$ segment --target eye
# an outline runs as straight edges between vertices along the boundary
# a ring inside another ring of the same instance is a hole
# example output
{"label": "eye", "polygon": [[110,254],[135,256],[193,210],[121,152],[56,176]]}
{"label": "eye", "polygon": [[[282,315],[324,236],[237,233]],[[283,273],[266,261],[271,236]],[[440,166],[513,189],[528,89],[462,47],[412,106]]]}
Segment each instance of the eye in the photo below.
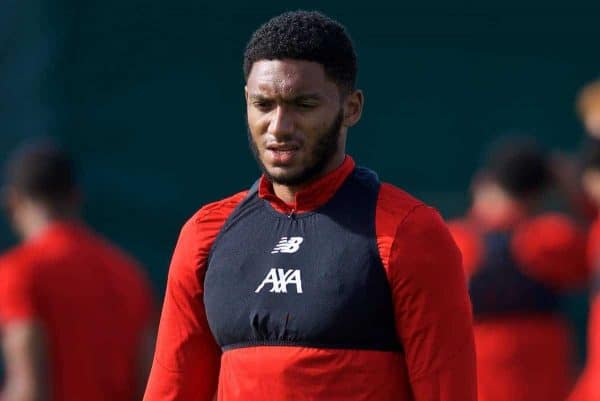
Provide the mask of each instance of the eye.
{"label": "eye", "polygon": [[315,102],[305,101],[299,101],[301,102],[297,102],[296,105],[297,107],[303,110],[310,110],[315,108],[318,106]]}
{"label": "eye", "polygon": [[252,103],[254,107],[262,111],[268,111],[272,109],[274,104],[274,102],[267,100],[257,100]]}

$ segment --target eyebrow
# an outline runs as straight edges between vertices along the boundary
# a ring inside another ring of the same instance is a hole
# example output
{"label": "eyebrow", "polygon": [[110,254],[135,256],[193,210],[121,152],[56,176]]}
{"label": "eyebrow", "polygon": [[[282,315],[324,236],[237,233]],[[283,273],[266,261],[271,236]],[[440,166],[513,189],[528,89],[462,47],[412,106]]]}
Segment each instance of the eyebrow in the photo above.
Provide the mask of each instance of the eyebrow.
{"label": "eyebrow", "polygon": [[[282,100],[286,103],[291,103],[303,100],[318,100],[323,99],[321,95],[317,93],[309,93],[305,94],[301,94],[290,98],[285,98]],[[248,98],[252,101],[273,101],[274,99],[270,97],[259,94],[250,94]]]}

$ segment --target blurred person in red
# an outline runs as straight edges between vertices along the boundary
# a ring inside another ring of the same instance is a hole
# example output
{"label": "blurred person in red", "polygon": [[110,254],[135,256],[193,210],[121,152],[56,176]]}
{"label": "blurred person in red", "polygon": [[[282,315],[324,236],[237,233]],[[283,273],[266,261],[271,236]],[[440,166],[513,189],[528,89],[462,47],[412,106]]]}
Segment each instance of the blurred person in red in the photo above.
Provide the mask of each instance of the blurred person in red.
{"label": "blurred person in red", "polygon": [[24,145],[13,154],[6,166],[3,196],[7,213],[15,230],[22,239],[22,243],[0,257],[0,321],[2,348],[6,370],[6,380],[0,396],[1,401],[126,401],[139,400],[149,367],[153,332],[153,309],[149,285],[138,264],[131,258],[89,229],[79,217],[80,195],[76,181],[73,163],[65,152],[49,141],[36,141]]}
{"label": "blurred person in red", "polygon": [[[591,270],[590,309],[588,324],[588,340],[586,365],[569,400],[570,401],[595,401],[600,399],[600,356],[600,299],[599,295],[600,291],[600,218],[596,218],[590,229],[587,247],[587,260]],[[600,206],[600,143],[588,148],[584,161],[582,180],[583,187],[589,197],[596,206]]]}
{"label": "blurred person in red", "polygon": [[554,156],[552,161],[554,173],[557,180],[557,187],[569,204],[574,214],[587,223],[592,221],[597,217],[598,207],[581,186],[582,166],[582,160],[590,149],[600,145],[600,79],[586,84],[578,92],[575,103],[575,108],[586,135],[583,139],[582,150],[576,154],[570,154],[559,151]]}
{"label": "blurred person in red", "polygon": [[245,89],[250,147],[264,175],[248,190],[202,207],[183,227],[171,261],[154,362],[144,401],[213,401],[215,396],[220,401],[476,401],[476,376],[471,312],[459,251],[438,212],[392,185],[380,181],[373,171],[358,166],[346,152],[347,132],[360,121],[364,97],[356,87],[356,53],[343,25],[317,12],[296,11],[276,16],[254,32],[244,54]]}
{"label": "blurred person in red", "polygon": [[540,212],[540,204],[545,190],[551,181],[551,175],[547,160],[533,142],[518,140],[499,145],[491,154],[483,171],[476,176],[472,187],[473,201],[471,210],[464,219],[451,222],[450,229],[463,255],[463,266],[468,277],[468,284],[474,313],[479,397],[479,401],[563,401],[567,395],[574,380],[574,349],[569,325],[559,312],[559,299],[561,292],[583,284],[586,277],[584,233],[567,217],[561,214]]}

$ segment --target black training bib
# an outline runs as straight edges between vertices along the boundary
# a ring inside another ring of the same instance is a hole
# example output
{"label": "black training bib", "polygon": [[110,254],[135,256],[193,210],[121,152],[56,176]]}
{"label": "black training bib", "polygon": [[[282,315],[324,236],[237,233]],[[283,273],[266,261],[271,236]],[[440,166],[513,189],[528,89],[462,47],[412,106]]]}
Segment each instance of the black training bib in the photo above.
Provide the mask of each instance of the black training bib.
{"label": "black training bib", "polygon": [[512,233],[498,232],[485,234],[484,239],[485,253],[483,261],[469,282],[469,289],[475,318],[490,317],[511,314],[542,314],[553,313],[558,310],[559,302],[558,294],[536,279],[526,275],[523,268],[517,264],[512,254],[511,245]]}
{"label": "black training bib", "polygon": [[275,211],[268,202],[259,198],[255,190],[251,190],[225,223],[212,248],[204,283],[204,299],[209,325],[214,336],[223,349],[263,345],[281,345],[395,351],[401,349],[396,335],[391,292],[376,244],[375,219],[379,182],[374,172],[357,167],[345,181],[335,195],[322,207],[312,212],[288,216]]}

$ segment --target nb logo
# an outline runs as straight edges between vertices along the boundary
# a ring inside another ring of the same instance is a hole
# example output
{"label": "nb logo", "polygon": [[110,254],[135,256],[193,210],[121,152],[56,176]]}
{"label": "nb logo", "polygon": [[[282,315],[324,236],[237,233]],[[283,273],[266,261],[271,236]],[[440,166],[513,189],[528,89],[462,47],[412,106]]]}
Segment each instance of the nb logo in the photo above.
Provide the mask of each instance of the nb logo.
{"label": "nb logo", "polygon": [[278,243],[275,247],[271,252],[271,254],[282,253],[294,253],[298,251],[301,243],[303,242],[303,237],[282,237]]}
{"label": "nb logo", "polygon": [[287,286],[290,284],[295,284],[297,294],[302,294],[301,272],[297,269],[290,269],[286,270],[278,268],[279,269],[271,268],[265,278],[255,291],[255,293],[259,293],[267,283],[273,285],[269,292],[282,293],[287,293]]}

